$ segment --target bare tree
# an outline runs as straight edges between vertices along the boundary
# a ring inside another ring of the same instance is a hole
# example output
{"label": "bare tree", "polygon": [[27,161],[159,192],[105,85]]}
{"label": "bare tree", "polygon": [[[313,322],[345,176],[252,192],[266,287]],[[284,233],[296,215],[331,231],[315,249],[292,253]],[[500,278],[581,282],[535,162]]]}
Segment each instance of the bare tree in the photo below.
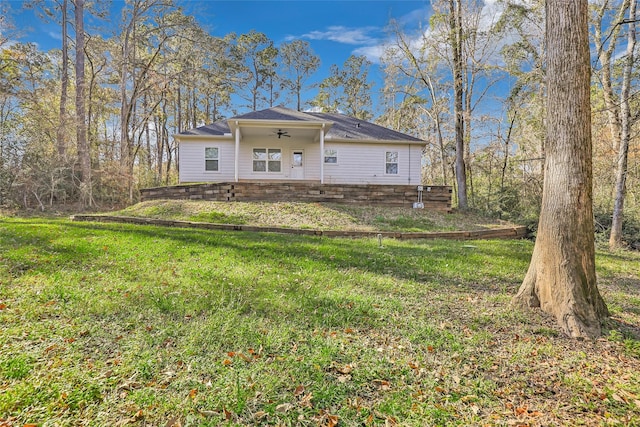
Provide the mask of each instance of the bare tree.
{"label": "bare tree", "polygon": [[[415,124],[408,120],[413,117],[403,107],[412,108],[427,117],[431,124],[439,153],[439,160],[441,168],[441,177],[443,185],[447,185],[447,171],[448,167],[447,148],[443,134],[443,116],[447,107],[442,102],[445,98],[444,94],[447,89],[438,80],[438,61],[434,59],[428,38],[423,31],[421,38],[420,49],[415,49],[411,40],[405,35],[397,22],[392,21],[390,26],[395,40],[394,44],[388,47],[383,58],[385,65],[385,92],[406,79],[406,83],[389,94],[393,98],[393,102],[382,115],[398,115],[397,121],[407,122],[415,128]],[[395,97],[399,93],[405,100],[398,106],[394,105]],[[405,128],[395,123],[386,123],[395,129],[407,132]]]}
{"label": "bare tree", "polygon": [[76,129],[78,153],[78,160],[80,165],[81,177],[80,189],[82,201],[85,206],[92,206],[91,169],[91,160],[87,136],[87,128],[85,102],[85,57],[84,18],[84,0],[75,0],[76,52],[75,68],[76,78]]}
{"label": "bare tree", "polygon": [[65,133],[67,125],[67,114],[66,110],[67,102],[69,77],[68,66],[68,55],[67,14],[68,0],[62,0],[61,8],[62,50],[61,79],[60,101],[59,114],[59,124],[56,138],[57,142],[58,157],[63,158],[65,154],[67,141],[65,141],[66,137]]}
{"label": "bare tree", "polygon": [[601,335],[601,322],[609,313],[597,287],[595,268],[595,252],[592,198],[592,157],[590,90],[590,62],[588,26],[588,0],[548,0],[545,5],[547,56],[547,124],[545,144],[546,155],[543,197],[537,237],[529,269],[519,290],[512,303],[520,307],[537,307],[555,316],[563,332],[574,338],[593,338]]}
{"label": "bare tree", "polygon": [[632,126],[631,102],[630,97],[632,73],[635,61],[636,31],[636,1],[630,1],[628,9],[629,11],[627,23],[628,27],[627,34],[627,47],[624,60],[623,59],[622,85],[620,95],[620,128],[616,174],[615,195],[609,244],[610,248],[614,249],[623,245],[622,227],[624,218],[624,205],[626,193],[626,181],[628,170],[628,164],[629,146],[631,138]]}
{"label": "bare tree", "polygon": [[464,128],[465,124],[464,120],[463,99],[464,95],[463,82],[462,33],[462,9],[461,0],[449,0],[449,41],[452,54],[452,63],[454,94],[454,107],[455,141],[456,152],[455,165],[457,190],[458,208],[465,211],[468,207],[466,169],[464,156],[465,152],[464,136],[465,134]]}

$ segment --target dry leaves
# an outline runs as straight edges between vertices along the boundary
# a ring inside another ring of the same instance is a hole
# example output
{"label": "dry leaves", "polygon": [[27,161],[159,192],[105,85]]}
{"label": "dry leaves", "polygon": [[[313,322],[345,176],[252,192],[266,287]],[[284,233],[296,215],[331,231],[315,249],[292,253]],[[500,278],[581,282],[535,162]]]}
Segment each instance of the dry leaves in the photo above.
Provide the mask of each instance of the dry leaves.
{"label": "dry leaves", "polygon": [[339,419],[338,415],[333,415],[329,413],[329,411],[322,409],[313,419],[319,426],[328,427],[334,427],[338,425]]}

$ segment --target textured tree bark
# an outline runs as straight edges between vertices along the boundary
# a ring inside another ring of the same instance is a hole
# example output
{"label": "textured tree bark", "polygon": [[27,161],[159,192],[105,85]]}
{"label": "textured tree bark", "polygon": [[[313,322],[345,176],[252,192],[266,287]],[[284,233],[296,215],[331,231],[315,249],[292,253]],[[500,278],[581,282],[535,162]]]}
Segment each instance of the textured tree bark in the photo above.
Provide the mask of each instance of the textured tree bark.
{"label": "textured tree bark", "polygon": [[593,338],[601,335],[601,322],[609,313],[597,287],[595,268],[595,252],[592,195],[592,158],[590,95],[590,73],[588,27],[588,0],[546,0],[547,85],[547,125],[545,145],[546,159],[545,163],[543,197],[536,241],[528,272],[512,304],[521,307],[537,307],[555,316],[563,332],[573,338]]}
{"label": "textured tree bark", "polygon": [[462,8],[460,0],[449,0],[449,9],[450,41],[452,50],[454,89],[454,109],[456,152],[455,163],[455,170],[457,189],[458,208],[465,211],[468,207],[467,190],[467,182],[465,161],[464,128],[463,90],[462,61],[462,24],[461,20]]}
{"label": "textured tree bark", "polygon": [[633,123],[631,115],[630,106],[631,101],[630,96],[632,72],[635,59],[634,55],[636,43],[636,0],[629,3],[629,12],[626,56],[623,71],[623,79],[620,97],[620,118],[621,122],[620,135],[620,143],[618,149],[618,157],[616,174],[615,197],[612,218],[612,224],[609,242],[610,249],[620,248],[623,244],[622,228],[624,219],[624,203],[626,195],[626,179],[628,167],[628,160],[629,148]]}
{"label": "textured tree bark", "polygon": [[60,159],[64,158],[66,152],[66,148],[65,132],[67,125],[67,113],[66,109],[68,90],[68,82],[69,78],[68,67],[68,48],[67,25],[67,0],[63,0],[61,6],[61,11],[62,15],[61,19],[62,39],[62,53],[61,86],[60,98],[59,117],[59,124],[56,137],[58,154]]}
{"label": "textured tree bark", "polygon": [[85,62],[84,15],[84,0],[75,0],[76,47],[76,60],[75,64],[76,82],[76,127],[78,155],[81,172],[81,181],[80,190],[82,201],[85,206],[92,206],[92,189],[91,164],[89,147],[87,139],[87,127],[85,103]]}

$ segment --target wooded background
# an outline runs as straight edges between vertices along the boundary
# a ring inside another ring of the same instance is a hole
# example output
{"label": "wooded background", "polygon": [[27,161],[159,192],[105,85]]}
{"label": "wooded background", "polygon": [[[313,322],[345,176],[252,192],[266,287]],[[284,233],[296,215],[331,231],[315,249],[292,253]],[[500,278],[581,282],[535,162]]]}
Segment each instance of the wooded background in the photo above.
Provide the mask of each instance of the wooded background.
{"label": "wooded background", "polygon": [[[214,37],[170,0],[133,0],[124,2],[119,16],[112,16],[107,2],[86,3],[82,0],[28,1],[20,6],[31,8],[44,20],[60,24],[62,36],[61,48],[43,52],[36,44],[12,42],[21,30],[12,25],[11,10],[4,10],[0,28],[0,206],[48,210],[62,205],[104,209],[137,201],[140,188],[177,183],[178,149],[172,134],[234,115],[282,104],[298,110],[313,108],[327,112],[339,111],[425,139],[423,182],[454,186],[456,208],[469,209],[532,225],[537,221],[542,192],[545,124],[545,82],[544,5],[542,1],[504,3],[504,13],[488,25],[481,0],[434,0],[428,33],[407,33],[398,22],[388,22],[392,40],[382,59],[384,86],[376,87],[368,75],[373,65],[364,57],[352,56],[342,64],[331,64],[331,74],[317,85],[314,99],[302,98],[322,60],[306,41],[296,40],[278,46],[264,34],[255,32]],[[592,65],[591,97],[593,146],[594,204],[597,231],[611,238],[611,246],[640,241],[638,121],[640,117],[636,1],[590,1],[590,34]],[[83,26],[88,16],[111,29],[109,37]],[[496,100],[493,87],[508,85],[503,97]],[[484,107],[489,103],[502,106],[500,111]]]}

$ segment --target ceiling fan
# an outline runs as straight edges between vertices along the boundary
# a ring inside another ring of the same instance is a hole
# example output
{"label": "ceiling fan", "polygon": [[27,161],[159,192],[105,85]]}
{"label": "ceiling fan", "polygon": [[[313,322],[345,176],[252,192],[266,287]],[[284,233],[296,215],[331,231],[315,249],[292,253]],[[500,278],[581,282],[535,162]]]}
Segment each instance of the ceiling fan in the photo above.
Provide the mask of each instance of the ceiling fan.
{"label": "ceiling fan", "polygon": [[287,131],[283,131],[282,129],[278,129],[276,133],[275,131],[274,134],[278,136],[278,140],[279,139],[283,136],[287,137],[291,137],[290,136]]}

